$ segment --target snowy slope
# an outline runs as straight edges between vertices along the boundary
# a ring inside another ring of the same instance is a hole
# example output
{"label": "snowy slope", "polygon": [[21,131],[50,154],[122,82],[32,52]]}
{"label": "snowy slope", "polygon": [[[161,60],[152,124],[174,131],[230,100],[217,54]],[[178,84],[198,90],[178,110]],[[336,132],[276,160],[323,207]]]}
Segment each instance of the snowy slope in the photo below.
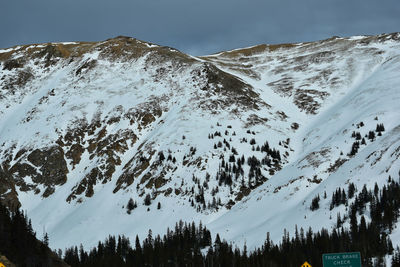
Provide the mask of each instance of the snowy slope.
{"label": "snowy slope", "polygon": [[[336,216],[338,212],[345,213],[344,206],[329,211],[329,201],[333,191],[338,187],[347,188],[348,182],[354,182],[360,189],[365,183],[371,189],[376,181],[380,186],[384,185],[389,175],[397,178],[400,167],[400,143],[398,119],[400,114],[398,102],[400,95],[397,74],[400,68],[399,56],[391,56],[383,61],[361,80],[348,90],[344,96],[339,95],[336,102],[324,110],[304,126],[299,140],[297,157],[272,179],[259,188],[245,200],[234,207],[229,214],[222,216],[211,224],[214,230],[220,232],[225,231],[228,239],[240,241],[245,239],[250,246],[258,245],[266,238],[259,233],[271,232],[272,239],[277,240],[282,236],[284,227],[293,234],[295,224],[306,229],[310,226],[314,229],[332,226],[336,223]],[[350,151],[352,142],[351,134],[354,130],[361,132],[362,137],[375,128],[377,122],[387,124],[386,133],[382,136],[362,147],[354,157],[345,156]],[[322,198],[325,191],[329,198],[321,200],[323,208],[312,213],[309,208],[312,198],[319,194]],[[338,159],[346,159],[345,163],[332,172],[327,170]],[[250,225],[250,231],[233,230],[243,228],[243,225]],[[314,175],[323,181],[312,182]],[[357,128],[357,124],[362,121],[365,126]],[[339,155],[342,150],[345,155]],[[396,238],[395,243],[400,242]]]}
{"label": "snowy slope", "polygon": [[[44,230],[49,233],[51,247],[62,248],[81,243],[90,247],[109,234],[146,235],[149,228],[155,233],[163,233],[180,219],[188,221],[202,221],[215,233],[241,246],[245,241],[249,247],[261,245],[269,231],[273,240],[279,241],[285,228],[292,233],[296,224],[305,228],[311,226],[316,230],[334,225],[337,212],[344,211],[344,206],[329,210],[330,195],[338,187],[346,188],[350,180],[360,188],[365,184],[372,187],[376,181],[382,185],[389,175],[398,177],[400,148],[399,104],[400,34],[369,37],[335,38],[313,43],[278,45],[265,45],[235,50],[198,58],[188,56],[175,50],[120,36],[100,43],[64,43],[22,46],[0,50],[1,69],[0,96],[0,195],[11,205],[21,205],[27,212],[39,234]],[[355,140],[351,137],[354,130],[364,136],[379,124],[384,123],[385,131],[373,141],[368,139],[353,157],[348,155]],[[221,173],[236,174],[232,169],[243,155],[245,159],[237,176],[233,175],[231,183],[221,179]],[[321,208],[313,212],[309,209],[312,198],[326,192],[329,198],[321,200]],[[279,159],[258,149],[267,141],[271,149],[279,152]],[[252,171],[246,159],[252,155],[260,161]],[[128,214],[126,207],[130,197],[139,205]],[[148,193],[153,203],[147,206],[142,203]],[[395,245],[400,242],[396,230],[393,235]],[[162,209],[156,209],[159,201]]]}

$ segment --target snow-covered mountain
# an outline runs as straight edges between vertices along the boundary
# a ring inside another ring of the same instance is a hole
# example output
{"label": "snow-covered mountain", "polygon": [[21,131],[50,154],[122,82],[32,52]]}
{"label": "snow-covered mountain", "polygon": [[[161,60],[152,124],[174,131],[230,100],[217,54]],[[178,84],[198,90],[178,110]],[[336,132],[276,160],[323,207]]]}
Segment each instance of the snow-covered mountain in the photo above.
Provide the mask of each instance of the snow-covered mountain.
{"label": "snow-covered mountain", "polygon": [[[343,205],[330,210],[329,203],[332,193],[339,187],[346,188],[350,181],[360,188],[365,184],[372,188],[376,182],[383,186],[389,175],[398,178],[400,167],[400,34],[343,38],[335,37],[318,42],[276,45],[262,45],[196,58],[173,49],[125,37],[119,37],[96,43],[79,42],[26,45],[0,50],[0,194],[3,202],[26,210],[39,234],[45,231],[49,233],[51,248],[61,248],[82,243],[89,247],[110,234],[120,234],[145,236],[150,227],[154,233],[163,233],[181,219],[187,221],[201,221],[212,231],[240,246],[245,242],[250,248],[262,244],[268,231],[275,241],[280,240],[284,228],[293,231],[295,225],[316,228],[335,226],[337,213],[347,209]],[[319,210],[310,211],[311,200],[319,194],[321,198]],[[400,243],[400,232],[396,230],[391,234],[395,245]]]}

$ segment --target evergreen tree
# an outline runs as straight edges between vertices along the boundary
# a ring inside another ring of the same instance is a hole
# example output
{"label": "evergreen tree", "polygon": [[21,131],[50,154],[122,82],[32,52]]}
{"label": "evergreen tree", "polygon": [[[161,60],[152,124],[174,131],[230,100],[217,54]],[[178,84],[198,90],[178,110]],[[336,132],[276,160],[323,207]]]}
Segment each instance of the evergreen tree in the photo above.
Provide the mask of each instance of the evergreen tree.
{"label": "evergreen tree", "polygon": [[144,201],[144,205],[148,206],[151,205],[151,197],[149,193],[147,194],[146,195]]}
{"label": "evergreen tree", "polygon": [[136,208],[137,206],[136,202],[134,202],[132,198],[130,198],[127,204],[127,213],[130,214],[132,210]]}
{"label": "evergreen tree", "polygon": [[12,262],[18,266],[51,266],[55,265],[57,261],[61,260],[57,258],[57,254],[51,251],[48,247],[49,238],[47,233],[44,234],[42,241],[37,240],[30,221],[23,212],[18,209],[10,209],[6,207],[0,201],[0,254],[5,256]]}
{"label": "evergreen tree", "polygon": [[45,233],[43,239],[43,243],[47,248],[49,245],[49,238],[47,233]]}
{"label": "evergreen tree", "polygon": [[[66,250],[64,260],[72,266],[219,266],[298,266],[306,260],[310,262],[315,266],[322,266],[321,254],[346,251],[360,251],[363,256],[362,261],[363,266],[383,266],[385,255],[394,254],[391,260],[392,266],[400,266],[400,256],[399,247],[394,250],[389,235],[400,215],[400,183],[390,178],[387,184],[381,188],[375,185],[373,192],[365,186],[357,195],[354,185],[349,184],[347,191],[339,187],[333,192],[331,204],[335,206],[340,205],[346,201],[350,202],[346,214],[342,215],[338,212],[336,228],[329,231],[325,229],[315,232],[311,228],[305,233],[302,227],[299,231],[296,226],[293,238],[285,229],[281,242],[275,245],[271,240],[268,232],[263,246],[251,251],[244,247],[241,254],[239,248],[234,248],[217,234],[214,244],[211,239],[211,233],[200,223],[198,227],[193,223],[178,222],[173,230],[167,229],[167,233],[162,237],[153,235],[151,230],[142,245],[136,235],[135,248],[131,247],[128,239],[123,236],[114,237],[110,236],[103,242],[99,242],[98,246],[89,252],[84,252],[82,247],[78,250],[76,246]],[[370,209],[370,221],[368,222],[362,214],[366,209]],[[344,222],[349,223],[350,229],[343,228]]]}
{"label": "evergreen tree", "polygon": [[313,198],[311,204],[310,209],[313,211],[319,209],[319,203],[320,199],[319,194],[317,196]]}

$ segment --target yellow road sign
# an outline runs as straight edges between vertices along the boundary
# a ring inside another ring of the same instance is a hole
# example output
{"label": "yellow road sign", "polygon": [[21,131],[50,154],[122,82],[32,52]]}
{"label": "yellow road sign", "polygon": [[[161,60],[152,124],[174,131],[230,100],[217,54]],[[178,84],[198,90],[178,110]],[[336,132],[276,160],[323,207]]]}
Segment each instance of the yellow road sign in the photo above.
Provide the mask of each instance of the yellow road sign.
{"label": "yellow road sign", "polygon": [[302,267],[312,267],[307,261],[303,263],[304,264],[300,266]]}

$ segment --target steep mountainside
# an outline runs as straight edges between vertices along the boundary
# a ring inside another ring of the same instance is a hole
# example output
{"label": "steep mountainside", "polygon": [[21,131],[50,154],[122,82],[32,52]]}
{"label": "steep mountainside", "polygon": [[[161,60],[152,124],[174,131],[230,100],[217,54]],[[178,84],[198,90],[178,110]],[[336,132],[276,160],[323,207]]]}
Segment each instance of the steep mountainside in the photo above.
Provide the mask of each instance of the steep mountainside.
{"label": "steep mountainside", "polygon": [[[336,224],[336,213],[345,210],[345,205],[330,210],[329,203],[332,194],[338,187],[347,188],[347,183],[354,182],[360,190],[365,183],[372,188],[375,182],[383,184],[389,175],[398,178],[400,150],[399,100],[400,96],[400,33],[369,37],[335,38],[311,43],[255,46],[197,58],[167,47],[163,47],[126,37],[119,37],[96,43],[73,42],[18,46],[0,51],[0,195],[5,204],[26,209],[36,231],[44,230],[50,234],[50,246],[57,248],[83,243],[89,247],[109,234],[145,235],[150,227],[155,233],[164,232],[179,219],[201,221],[211,230],[238,244],[259,245],[264,241],[266,232],[270,230],[273,240],[281,237],[283,228],[294,229],[294,225],[319,228]],[[310,202],[318,193],[321,197],[320,210],[310,211]]]}

